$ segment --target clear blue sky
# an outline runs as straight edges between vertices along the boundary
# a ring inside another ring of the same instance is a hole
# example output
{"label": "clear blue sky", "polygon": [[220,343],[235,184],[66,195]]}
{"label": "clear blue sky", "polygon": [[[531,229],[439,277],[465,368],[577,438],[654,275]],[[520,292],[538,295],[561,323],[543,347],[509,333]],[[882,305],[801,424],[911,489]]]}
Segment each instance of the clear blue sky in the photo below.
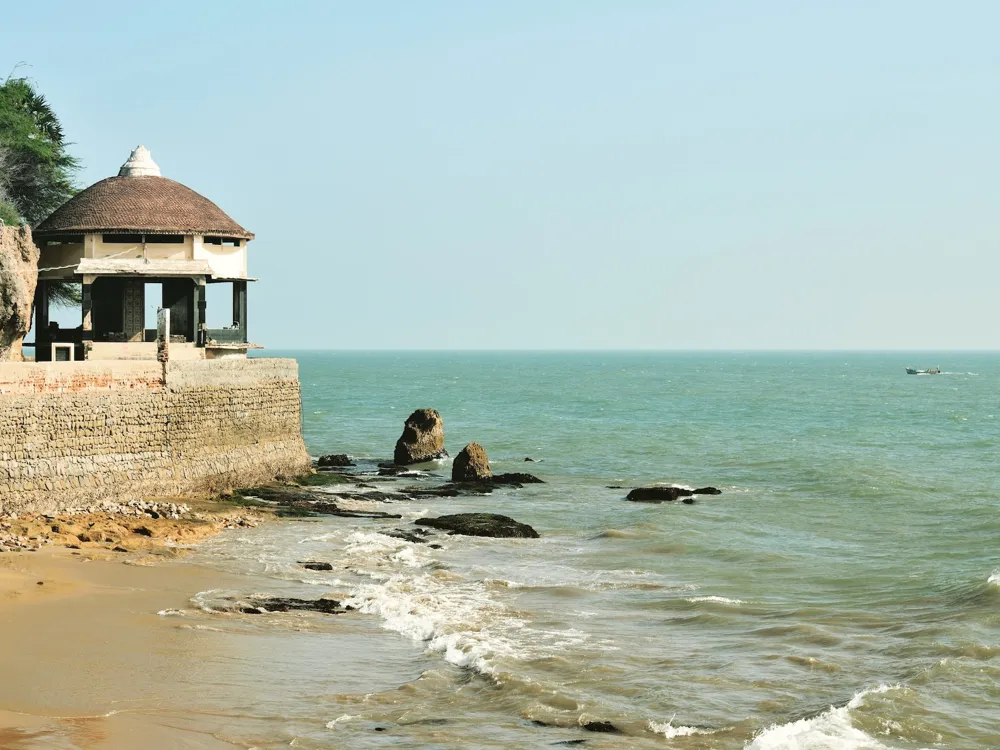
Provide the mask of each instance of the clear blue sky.
{"label": "clear blue sky", "polygon": [[251,247],[250,337],[272,348],[1000,348],[1000,43],[1000,2],[713,2],[534,0],[497,2],[176,2],[7,3],[0,68],[20,62],[55,107],[83,164],[82,184],[112,175],[138,142],[149,147],[165,174],[203,193],[258,235]]}

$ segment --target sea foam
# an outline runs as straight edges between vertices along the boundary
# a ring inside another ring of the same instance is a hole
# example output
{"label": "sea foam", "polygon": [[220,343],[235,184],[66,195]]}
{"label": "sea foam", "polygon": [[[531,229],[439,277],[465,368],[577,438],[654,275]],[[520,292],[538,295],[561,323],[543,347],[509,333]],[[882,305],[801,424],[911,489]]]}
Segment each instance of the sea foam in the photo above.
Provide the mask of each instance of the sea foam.
{"label": "sea foam", "polygon": [[868,696],[901,688],[898,684],[892,686],[883,684],[875,688],[859,691],[845,706],[833,707],[816,716],[770,727],[759,734],[745,746],[745,750],[858,750],[887,750],[887,746],[868,734],[854,727],[850,715],[851,711],[861,707]]}

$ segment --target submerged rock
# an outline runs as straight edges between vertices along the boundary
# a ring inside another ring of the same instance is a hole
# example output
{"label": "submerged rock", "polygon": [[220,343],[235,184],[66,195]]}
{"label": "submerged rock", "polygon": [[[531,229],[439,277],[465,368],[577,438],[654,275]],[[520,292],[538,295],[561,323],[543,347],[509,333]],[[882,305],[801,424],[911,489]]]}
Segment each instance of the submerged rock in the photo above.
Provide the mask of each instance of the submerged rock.
{"label": "submerged rock", "polygon": [[598,721],[594,722],[589,722],[582,725],[582,728],[587,731],[605,733],[621,733],[620,729],[610,722],[604,721]]}
{"label": "submerged rock", "polygon": [[693,495],[717,495],[722,494],[720,490],[714,487],[704,487],[692,490],[683,487],[671,486],[656,486],[652,487],[635,488],[628,493],[626,499],[635,502],[659,503],[670,502],[683,498],[684,504],[694,504]]}
{"label": "submerged rock", "polygon": [[317,461],[317,466],[321,468],[330,467],[354,467],[356,465],[347,454],[330,454],[328,455],[320,456]]}
{"label": "submerged rock", "polygon": [[493,477],[487,454],[482,445],[474,442],[466,445],[453,461],[452,470],[452,482],[469,482],[482,481]]}
{"label": "submerged rock", "polygon": [[330,614],[341,614],[347,612],[349,608],[342,607],[339,601],[323,598],[312,600],[294,598],[274,597],[262,598],[254,598],[252,605],[238,607],[238,611],[245,614],[261,614],[273,612],[302,611],[313,611]]}
{"label": "submerged rock", "polygon": [[499,538],[538,538],[539,534],[529,525],[521,523],[502,515],[487,513],[465,513],[461,514],[447,515],[436,518],[425,518],[414,521],[415,524],[448,531],[453,534]]}
{"label": "submerged rock", "polygon": [[636,488],[629,492],[626,499],[635,502],[643,502],[654,503],[671,502],[683,497],[691,496],[693,491],[685,488],[673,486],[656,487]]}
{"label": "submerged rock", "polygon": [[490,481],[495,484],[520,484],[545,483],[541,479],[531,474],[519,472],[514,472],[510,473],[506,473],[493,476]]}
{"label": "submerged rock", "polygon": [[408,465],[447,457],[448,455],[444,448],[444,436],[443,421],[439,413],[433,409],[417,409],[406,419],[403,432],[396,444],[394,454],[394,464],[399,465]]}
{"label": "submerged rock", "polygon": [[301,561],[298,563],[307,569],[317,571],[333,571],[332,563],[316,561]]}

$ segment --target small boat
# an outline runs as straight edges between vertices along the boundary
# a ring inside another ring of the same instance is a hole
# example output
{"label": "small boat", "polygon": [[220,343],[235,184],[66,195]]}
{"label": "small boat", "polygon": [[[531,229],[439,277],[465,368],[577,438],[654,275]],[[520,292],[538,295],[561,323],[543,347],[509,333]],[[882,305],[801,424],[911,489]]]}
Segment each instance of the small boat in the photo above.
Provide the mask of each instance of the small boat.
{"label": "small boat", "polygon": [[907,374],[914,375],[936,375],[941,373],[940,367],[932,368],[924,370],[919,370],[907,367],[905,369]]}

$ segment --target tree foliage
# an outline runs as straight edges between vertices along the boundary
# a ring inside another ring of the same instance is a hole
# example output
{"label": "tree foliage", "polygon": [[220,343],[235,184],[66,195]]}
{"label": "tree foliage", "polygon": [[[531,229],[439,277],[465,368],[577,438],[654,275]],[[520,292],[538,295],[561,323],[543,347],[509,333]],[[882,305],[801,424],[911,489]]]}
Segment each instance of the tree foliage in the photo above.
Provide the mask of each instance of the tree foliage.
{"label": "tree foliage", "polygon": [[[60,122],[44,97],[37,92],[31,82],[24,78],[8,77],[0,86],[0,219],[7,224],[18,224],[22,219],[33,226],[40,222],[75,194],[74,177],[80,162],[69,154]],[[81,302],[80,285],[67,282],[54,284],[50,288],[50,297],[56,304],[73,305]]]}
{"label": "tree foliage", "polygon": [[0,182],[8,200],[30,225],[37,224],[76,193],[73,180],[80,163],[68,153],[62,128],[55,114],[44,97],[36,92],[31,82],[24,78],[9,78],[0,85],[0,146],[6,152],[0,164]]}

